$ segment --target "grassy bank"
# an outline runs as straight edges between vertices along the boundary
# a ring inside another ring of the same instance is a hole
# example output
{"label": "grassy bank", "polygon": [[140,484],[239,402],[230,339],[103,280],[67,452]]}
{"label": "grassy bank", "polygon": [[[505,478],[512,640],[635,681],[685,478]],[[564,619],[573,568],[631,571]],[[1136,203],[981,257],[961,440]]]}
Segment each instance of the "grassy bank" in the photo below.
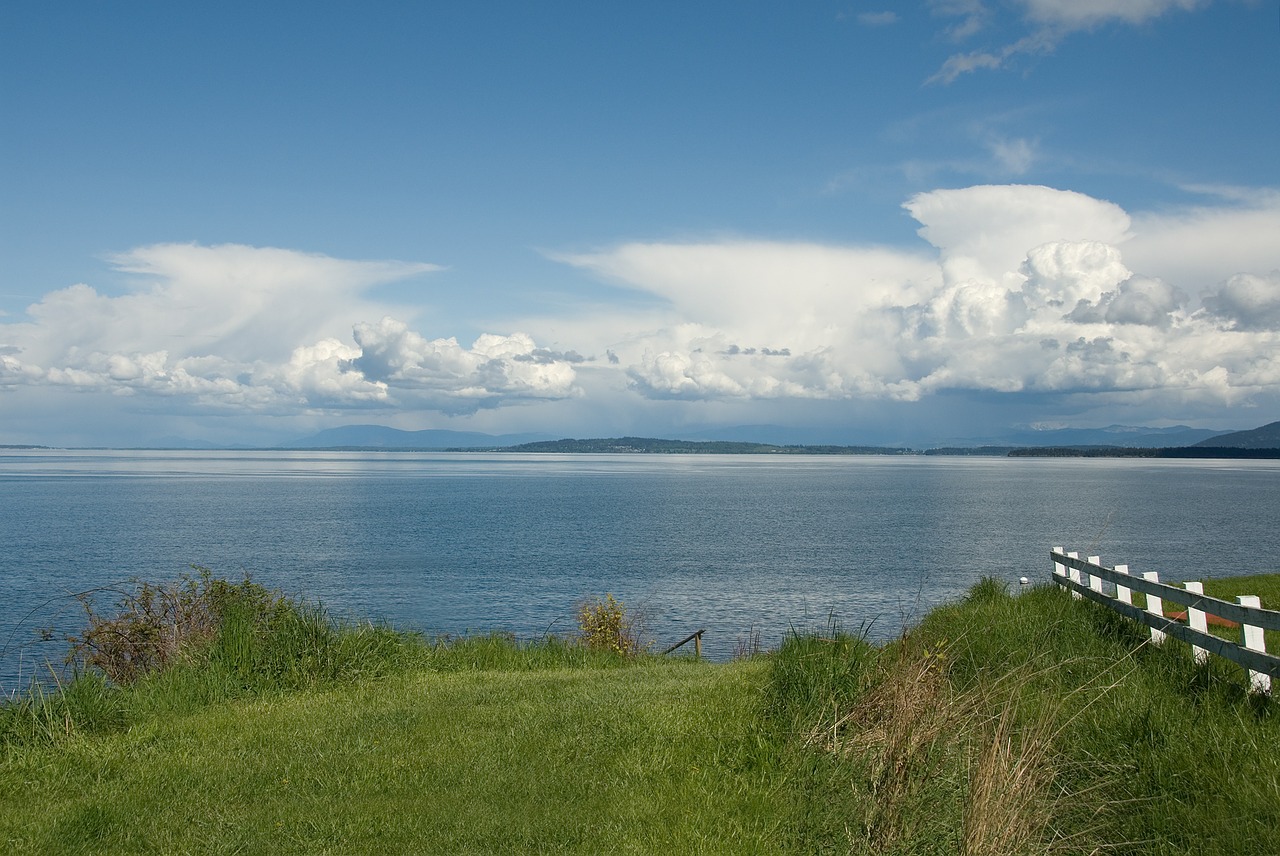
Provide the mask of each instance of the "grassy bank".
{"label": "grassy bank", "polygon": [[781,824],[768,785],[735,762],[752,721],[752,689],[762,680],[762,664],[746,664],[720,669],[675,663],[628,669],[549,668],[530,671],[412,672],[337,688],[220,705],[197,714],[152,720],[125,733],[11,753],[0,789],[0,836],[8,852],[109,853],[198,852],[202,853],[521,852],[728,852],[772,843]]}
{"label": "grassy bank", "polygon": [[1104,610],[1041,587],[1014,596],[986,580],[962,602],[936,610],[906,637],[882,648],[842,635],[796,638],[769,656],[723,664],[624,656],[556,639],[525,645],[497,636],[440,643],[301,613],[306,630],[271,609],[264,625],[239,620],[203,641],[200,653],[120,687],[87,676],[52,695],[19,699],[0,711],[0,849],[17,853],[679,852],[684,853],[1280,853],[1280,714],[1275,703],[1247,696],[1240,676],[1224,665],[1196,668],[1179,645],[1153,650],[1140,631]]}

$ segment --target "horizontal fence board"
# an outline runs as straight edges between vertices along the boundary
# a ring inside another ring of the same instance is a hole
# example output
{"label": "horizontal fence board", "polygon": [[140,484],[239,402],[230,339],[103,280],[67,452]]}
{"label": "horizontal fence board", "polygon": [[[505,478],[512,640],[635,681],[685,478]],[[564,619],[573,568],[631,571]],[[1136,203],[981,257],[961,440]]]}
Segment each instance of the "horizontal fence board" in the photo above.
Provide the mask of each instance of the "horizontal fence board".
{"label": "horizontal fence board", "polygon": [[1152,614],[1139,607],[1123,603],[1103,593],[1090,589],[1087,584],[1077,583],[1064,576],[1054,575],[1054,582],[1063,587],[1080,593],[1086,598],[1109,608],[1125,616],[1190,644],[1204,648],[1212,653],[1234,662],[1243,667],[1267,674],[1280,681],[1280,657],[1241,647],[1237,644],[1213,635],[1197,631],[1175,620]]}
{"label": "horizontal fence board", "polygon": [[[1133,591],[1140,592],[1243,624],[1248,624],[1280,632],[1280,612],[1254,607],[1247,607],[1201,594],[1194,593],[1173,585],[1145,580],[1139,575],[1129,575],[1117,572],[1113,569],[1051,550],[1052,561],[1068,568],[1074,568],[1085,574],[1091,574],[1114,584],[1126,587]],[[1055,575],[1056,580],[1065,579]]]}

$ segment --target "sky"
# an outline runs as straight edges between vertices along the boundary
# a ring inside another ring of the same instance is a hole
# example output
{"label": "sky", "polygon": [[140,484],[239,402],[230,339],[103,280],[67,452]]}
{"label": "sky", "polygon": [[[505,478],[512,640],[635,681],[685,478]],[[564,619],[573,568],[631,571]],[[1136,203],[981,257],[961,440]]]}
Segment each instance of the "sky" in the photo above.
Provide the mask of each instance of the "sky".
{"label": "sky", "polygon": [[763,426],[779,442],[926,444],[995,437],[1012,429],[1130,425],[1245,429],[1280,419],[1280,15],[1275,0],[933,0],[921,2],[453,2],[7,3],[0,13],[0,444],[143,445],[179,438],[267,446],[346,424],[568,436],[716,436],[739,426]]}

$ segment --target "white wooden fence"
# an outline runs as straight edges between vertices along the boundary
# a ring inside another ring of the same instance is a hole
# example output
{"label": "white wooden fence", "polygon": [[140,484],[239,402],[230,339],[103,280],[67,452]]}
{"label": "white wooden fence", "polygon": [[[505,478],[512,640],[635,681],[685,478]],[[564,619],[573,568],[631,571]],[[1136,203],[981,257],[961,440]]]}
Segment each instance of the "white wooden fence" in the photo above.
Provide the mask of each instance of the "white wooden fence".
{"label": "white wooden fence", "polygon": [[[1106,606],[1149,627],[1153,644],[1161,644],[1169,635],[1191,644],[1196,662],[1205,663],[1210,653],[1228,659],[1248,669],[1251,691],[1270,693],[1273,678],[1280,679],[1280,658],[1266,653],[1264,630],[1280,631],[1280,612],[1261,608],[1258,596],[1240,596],[1232,603],[1204,595],[1202,582],[1186,582],[1182,588],[1160,583],[1156,572],[1144,572],[1140,577],[1130,575],[1127,565],[1104,566],[1096,555],[1081,561],[1077,552],[1066,552],[1060,547],[1054,547],[1050,554],[1053,564],[1053,581],[1079,598],[1086,598]],[[1207,615],[1213,615],[1239,624],[1242,629],[1242,645],[1207,633]],[[1163,603],[1167,600],[1186,608],[1188,621],[1186,625],[1164,615]],[[1146,595],[1146,609],[1133,606],[1131,594],[1134,590]]]}

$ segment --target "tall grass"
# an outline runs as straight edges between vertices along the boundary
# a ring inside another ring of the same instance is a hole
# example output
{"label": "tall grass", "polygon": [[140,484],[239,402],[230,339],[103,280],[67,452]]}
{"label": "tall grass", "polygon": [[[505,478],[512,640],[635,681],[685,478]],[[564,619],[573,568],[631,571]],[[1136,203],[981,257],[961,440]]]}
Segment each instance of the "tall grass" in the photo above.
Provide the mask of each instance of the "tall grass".
{"label": "tall grass", "polygon": [[1274,701],[1249,695],[1236,669],[1228,665],[1195,666],[1185,646],[1151,647],[1144,629],[1089,602],[1075,602],[1054,587],[1036,588],[1014,597],[997,581],[987,580],[972,589],[964,601],[935,610],[916,628],[881,650],[844,638],[791,640],[775,655],[771,683],[771,717],[788,736],[792,768],[814,797],[799,829],[818,850],[863,853],[1280,853],[1280,714]]}
{"label": "tall grass", "polygon": [[319,687],[397,672],[429,658],[429,648],[422,639],[379,625],[333,620],[321,607],[285,597],[247,579],[233,584],[199,568],[200,573],[169,584],[138,583],[130,588],[114,589],[119,599],[105,608],[85,597],[86,628],[70,639],[69,672],[51,671],[55,682],[35,683],[0,707],[0,740],[7,744],[56,740],[78,735],[116,731],[159,714],[188,713],[228,699]]}

